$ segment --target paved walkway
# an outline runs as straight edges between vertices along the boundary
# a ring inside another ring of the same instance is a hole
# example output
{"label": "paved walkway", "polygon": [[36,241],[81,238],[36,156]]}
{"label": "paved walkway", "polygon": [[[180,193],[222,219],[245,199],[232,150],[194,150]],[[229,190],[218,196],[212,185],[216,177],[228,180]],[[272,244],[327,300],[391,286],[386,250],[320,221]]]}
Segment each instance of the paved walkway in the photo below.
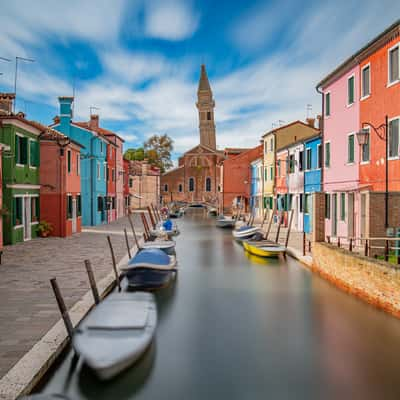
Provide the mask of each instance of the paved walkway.
{"label": "paved walkway", "polygon": [[[97,227],[90,227],[90,232],[83,232],[68,238],[55,238],[37,239],[12,246],[5,246],[0,267],[0,378],[6,374],[25,353],[31,349],[60,318],[60,316],[50,284],[49,278],[56,277],[68,308],[77,302],[89,289],[88,279],[84,265],[84,260],[89,258],[93,267],[95,276],[98,281],[106,276],[112,268],[111,257],[106,237],[110,235],[118,262],[127,252],[125,240],[121,233],[125,227],[128,231],[131,247],[134,243],[128,220],[124,217],[108,225]],[[135,215],[135,225],[141,228],[138,215]]]}

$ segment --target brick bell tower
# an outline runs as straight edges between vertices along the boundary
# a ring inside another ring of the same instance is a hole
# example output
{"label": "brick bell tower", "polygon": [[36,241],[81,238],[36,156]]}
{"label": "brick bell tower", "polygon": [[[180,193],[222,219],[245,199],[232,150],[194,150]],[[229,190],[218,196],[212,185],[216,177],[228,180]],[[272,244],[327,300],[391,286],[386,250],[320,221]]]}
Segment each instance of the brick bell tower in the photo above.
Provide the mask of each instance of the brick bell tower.
{"label": "brick bell tower", "polygon": [[198,89],[198,100],[195,106],[198,108],[199,116],[200,144],[208,147],[216,151],[216,137],[214,117],[214,112],[215,104],[206,71],[204,63],[201,67],[201,72]]}

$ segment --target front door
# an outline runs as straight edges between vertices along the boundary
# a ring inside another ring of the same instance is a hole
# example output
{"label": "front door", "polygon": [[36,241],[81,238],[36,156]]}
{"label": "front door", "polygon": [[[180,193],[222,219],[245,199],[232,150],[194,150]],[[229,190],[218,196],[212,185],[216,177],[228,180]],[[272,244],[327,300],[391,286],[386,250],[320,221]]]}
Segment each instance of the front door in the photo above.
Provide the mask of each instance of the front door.
{"label": "front door", "polygon": [[337,235],[337,194],[333,194],[332,197],[332,237],[336,237]]}
{"label": "front door", "polygon": [[31,238],[31,198],[29,197],[24,197],[23,200],[23,207],[24,213],[23,217],[24,233],[24,240],[30,240]]}
{"label": "front door", "polygon": [[76,233],[77,231],[77,203],[76,198],[73,198],[72,201],[72,233]]}
{"label": "front door", "polygon": [[348,193],[348,236],[349,238],[354,237],[354,193]]}

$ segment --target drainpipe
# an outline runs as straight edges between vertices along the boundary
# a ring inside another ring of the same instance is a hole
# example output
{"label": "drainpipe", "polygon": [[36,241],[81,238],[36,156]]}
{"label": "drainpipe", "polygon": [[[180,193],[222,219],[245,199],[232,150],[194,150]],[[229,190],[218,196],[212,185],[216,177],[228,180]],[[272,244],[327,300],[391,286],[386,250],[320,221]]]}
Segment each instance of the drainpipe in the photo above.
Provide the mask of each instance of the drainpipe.
{"label": "drainpipe", "polygon": [[322,152],[321,150],[322,157],[321,170],[320,168],[321,173],[320,192],[324,192],[324,180],[325,158],[325,151],[324,130],[324,121],[325,109],[324,111],[325,98],[324,94],[321,90],[319,86],[318,86],[314,89],[316,89],[317,93],[321,94],[322,102],[322,111],[321,115],[320,124],[319,128],[321,133],[321,140]]}

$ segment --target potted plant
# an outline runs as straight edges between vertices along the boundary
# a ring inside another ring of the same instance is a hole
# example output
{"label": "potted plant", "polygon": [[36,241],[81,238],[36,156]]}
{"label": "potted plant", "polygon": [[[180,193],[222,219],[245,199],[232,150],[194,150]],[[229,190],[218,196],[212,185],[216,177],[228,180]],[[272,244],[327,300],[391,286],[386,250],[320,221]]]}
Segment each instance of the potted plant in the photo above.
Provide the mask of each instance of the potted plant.
{"label": "potted plant", "polygon": [[50,234],[53,229],[53,228],[52,224],[44,220],[43,221],[39,221],[41,222],[37,225],[37,231],[40,237],[46,237]]}

